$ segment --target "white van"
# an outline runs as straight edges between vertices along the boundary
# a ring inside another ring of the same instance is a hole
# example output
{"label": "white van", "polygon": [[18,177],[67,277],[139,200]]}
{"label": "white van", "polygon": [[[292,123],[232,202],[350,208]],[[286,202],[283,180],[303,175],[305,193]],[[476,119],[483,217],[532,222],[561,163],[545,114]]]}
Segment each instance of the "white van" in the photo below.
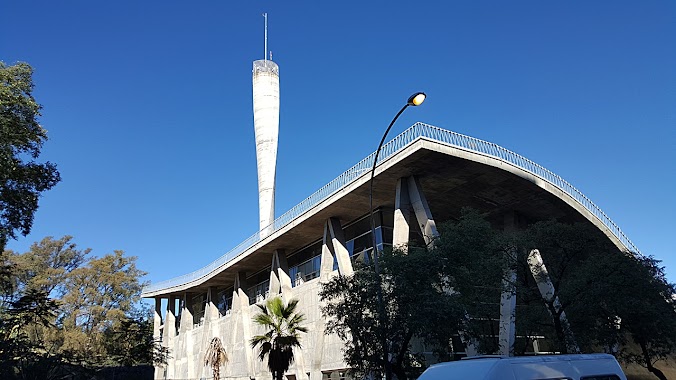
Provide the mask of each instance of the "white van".
{"label": "white van", "polygon": [[441,363],[430,366],[417,380],[627,380],[615,358],[608,354],[575,354],[573,355],[550,355],[515,357],[493,356],[484,356],[468,357],[458,361]]}

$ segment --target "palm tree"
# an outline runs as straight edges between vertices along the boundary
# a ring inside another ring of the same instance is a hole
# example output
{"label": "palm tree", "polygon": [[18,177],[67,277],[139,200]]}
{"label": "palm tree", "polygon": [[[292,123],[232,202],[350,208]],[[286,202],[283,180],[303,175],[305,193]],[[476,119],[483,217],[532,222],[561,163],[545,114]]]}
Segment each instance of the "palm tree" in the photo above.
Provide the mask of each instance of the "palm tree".
{"label": "palm tree", "polygon": [[213,376],[214,380],[220,380],[220,367],[225,364],[228,360],[227,354],[225,350],[222,345],[221,341],[218,337],[214,337],[211,341],[209,346],[205,354],[204,365],[207,366],[211,366],[213,372]]}
{"label": "palm tree", "polygon": [[268,300],[265,305],[256,305],[261,309],[261,313],[257,314],[253,320],[258,324],[264,327],[267,331],[264,335],[258,335],[253,337],[250,342],[253,349],[260,344],[259,358],[262,362],[268,356],[267,366],[272,373],[273,380],[282,380],[284,374],[289,368],[294,359],[293,351],[293,347],[301,347],[299,332],[307,332],[306,328],[299,325],[305,320],[304,314],[294,312],[298,303],[298,299],[293,299],[289,301],[288,305],[284,305],[284,303],[280,297],[276,297]]}

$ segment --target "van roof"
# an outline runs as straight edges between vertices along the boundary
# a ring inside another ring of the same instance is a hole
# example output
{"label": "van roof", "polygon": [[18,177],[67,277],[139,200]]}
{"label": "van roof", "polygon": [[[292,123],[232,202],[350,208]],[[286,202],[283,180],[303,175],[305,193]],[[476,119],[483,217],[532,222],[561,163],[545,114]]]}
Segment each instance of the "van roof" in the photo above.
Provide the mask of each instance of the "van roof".
{"label": "van roof", "polygon": [[[512,357],[497,355],[483,355],[467,357],[462,358],[463,361],[472,360],[479,360],[496,359],[505,360],[511,362],[534,363],[539,362],[566,361],[576,360],[574,361],[585,360],[615,359],[612,355],[603,353],[596,353],[592,354],[573,354],[551,355],[520,356]],[[442,365],[448,363],[438,363],[437,365]]]}
{"label": "van roof", "polygon": [[453,379],[472,380],[503,379],[508,370],[509,378],[528,379],[558,377],[565,373],[572,371],[576,373],[598,372],[599,370],[605,374],[614,374],[620,369],[614,357],[608,354],[572,354],[570,355],[550,355],[511,357],[492,355],[486,355],[464,358],[462,360],[435,364],[429,367],[423,374],[425,380],[449,380]]}

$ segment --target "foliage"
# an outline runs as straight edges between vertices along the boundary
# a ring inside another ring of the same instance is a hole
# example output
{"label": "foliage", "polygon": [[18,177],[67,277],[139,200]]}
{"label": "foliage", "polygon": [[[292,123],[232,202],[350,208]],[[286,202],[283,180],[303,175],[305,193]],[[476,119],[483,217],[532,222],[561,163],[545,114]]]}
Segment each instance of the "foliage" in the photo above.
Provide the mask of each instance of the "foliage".
{"label": "foliage", "polygon": [[36,367],[48,367],[47,373],[53,367],[56,360],[54,353],[46,343],[38,338],[36,333],[40,328],[53,326],[52,322],[59,304],[47,297],[46,293],[37,290],[31,289],[16,300],[10,301],[0,314],[0,364],[0,378],[10,378],[18,372],[25,376],[35,371]]}
{"label": "foliage", "polygon": [[211,341],[209,346],[205,354],[204,365],[207,366],[211,366],[214,380],[220,380],[220,367],[228,362],[228,357],[226,352],[222,345],[220,338],[214,337]]}
{"label": "foliage", "polygon": [[[515,286],[517,291],[517,336],[545,336],[552,345],[548,350],[566,352],[567,334],[572,333],[582,352],[608,351],[627,362],[639,363],[662,380],[664,375],[654,366],[655,361],[674,357],[676,353],[676,334],[675,287],[666,280],[663,269],[655,259],[621,251],[601,232],[587,224],[568,224],[552,221],[534,223],[518,231],[496,230],[480,213],[464,209],[459,219],[440,226],[440,236],[429,250],[409,247],[408,254],[396,251],[381,253],[382,276],[380,280],[386,309],[386,325],[382,326],[377,315],[376,278],[372,267],[357,267],[352,277],[336,276],[323,286],[320,296],[325,303],[323,311],[329,319],[327,330],[338,335],[345,343],[345,361],[361,376],[369,374],[380,376],[388,364],[399,379],[415,376],[422,349],[416,345],[422,343],[425,351],[434,351],[440,360],[448,360],[458,348],[448,344],[459,337],[478,343],[480,353],[495,353],[498,348],[498,327],[500,294],[505,285]],[[527,255],[534,247],[540,251],[561,306],[555,309],[552,299],[545,300],[527,263]],[[517,340],[516,352],[522,354],[532,349],[528,339]],[[389,362],[384,362],[380,341],[385,336],[391,354]],[[503,275],[508,267],[516,269],[517,279],[515,283]],[[560,318],[565,313],[571,329],[565,331]]]}
{"label": "foliage", "polygon": [[674,299],[676,292],[675,286],[666,280],[664,269],[659,266],[659,262],[651,257],[639,257],[632,255],[626,255],[622,257],[623,272],[623,278],[616,278],[615,290],[609,295],[619,301],[615,302],[618,308],[608,311],[618,315],[618,323],[622,337],[628,336],[628,342],[624,342],[618,354],[623,361],[641,365],[660,379],[666,380],[665,375],[654,365],[656,361],[676,357],[676,305]]}
{"label": "foliage", "polygon": [[288,370],[294,359],[293,347],[301,348],[300,333],[308,330],[300,324],[306,319],[302,313],[296,313],[298,299],[291,299],[286,306],[279,296],[266,301],[265,305],[257,304],[261,312],[254,316],[253,321],[265,329],[265,334],[254,336],[250,342],[252,348],[259,346],[259,359],[264,362],[266,355],[268,359],[267,365],[272,374],[274,380],[282,380],[284,373]]}
{"label": "foliage", "polygon": [[116,323],[104,332],[104,342],[107,359],[118,365],[127,366],[132,366],[144,364],[152,364],[156,366],[160,366],[166,364],[168,357],[168,349],[161,346],[161,342],[153,336],[153,322],[148,314],[140,313],[130,313],[133,315],[127,316]]}
{"label": "foliage", "polygon": [[61,310],[60,321],[64,330],[62,349],[71,353],[83,363],[103,361],[106,356],[104,342],[106,330],[115,326],[123,321],[128,313],[132,312],[134,306],[140,299],[140,294],[143,284],[139,282],[139,278],[146,273],[136,269],[134,257],[124,257],[122,251],[116,251],[100,258],[93,258],[88,261],[87,265],[76,268],[70,274],[65,286],[66,292],[62,298],[64,304]]}
{"label": "foliage", "polygon": [[17,232],[26,236],[31,230],[34,214],[38,207],[38,198],[42,192],[50,189],[60,181],[60,176],[53,162],[39,163],[34,161],[39,157],[42,145],[47,139],[47,131],[40,126],[38,122],[41,107],[35,100],[32,94],[34,86],[32,79],[33,70],[30,65],[21,62],[11,67],[0,61],[0,251],[4,250],[7,240],[17,238]]}
{"label": "foliage", "polygon": [[[496,324],[492,322],[499,307],[500,294],[502,290],[503,273],[506,266],[513,265],[508,259],[507,253],[515,244],[513,235],[498,231],[476,210],[466,208],[461,211],[461,217],[456,221],[452,221],[442,224],[439,228],[440,235],[435,242],[434,251],[442,260],[440,268],[444,281],[443,286],[453,295],[466,317],[465,323],[456,331],[461,333],[464,341],[473,341],[481,353],[492,354],[498,351]],[[454,347],[454,351],[462,351],[462,347]]]}
{"label": "foliage", "polygon": [[[345,343],[344,358],[356,377],[361,377],[371,374],[381,377],[387,365],[398,379],[416,378],[423,370],[424,358],[413,346],[423,344],[441,354],[447,355],[448,340],[467,322],[464,311],[458,301],[458,294],[450,292],[446,286],[449,282],[440,270],[443,266],[443,258],[432,251],[410,248],[408,254],[398,250],[381,253],[381,282],[386,315],[384,326],[378,317],[377,290],[379,283],[372,267],[358,265],[353,276],[336,276],[322,286],[320,296],[325,305],[322,312],[328,317],[327,332],[337,334]],[[381,342],[384,336],[387,345],[390,360],[385,361]]]}
{"label": "foliage", "polygon": [[127,257],[120,251],[100,257],[88,257],[89,250],[79,250],[68,235],[60,239],[46,238],[32,245],[29,251],[21,254],[7,250],[0,255],[0,359],[8,379],[18,372],[25,378],[51,378],[75,373],[79,376],[105,365],[127,365],[161,363],[167,354],[153,338],[153,330],[148,313],[139,310],[140,291],[143,285],[139,280],[145,273],[136,268],[134,257]]}

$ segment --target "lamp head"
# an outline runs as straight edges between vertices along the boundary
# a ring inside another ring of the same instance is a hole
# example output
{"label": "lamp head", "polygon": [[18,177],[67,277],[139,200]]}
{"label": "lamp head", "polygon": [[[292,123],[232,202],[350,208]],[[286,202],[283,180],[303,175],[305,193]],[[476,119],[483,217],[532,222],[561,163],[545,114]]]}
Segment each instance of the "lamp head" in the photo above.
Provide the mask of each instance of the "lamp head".
{"label": "lamp head", "polygon": [[423,92],[417,92],[410,96],[408,100],[407,104],[411,106],[417,106],[423,103],[427,95]]}

